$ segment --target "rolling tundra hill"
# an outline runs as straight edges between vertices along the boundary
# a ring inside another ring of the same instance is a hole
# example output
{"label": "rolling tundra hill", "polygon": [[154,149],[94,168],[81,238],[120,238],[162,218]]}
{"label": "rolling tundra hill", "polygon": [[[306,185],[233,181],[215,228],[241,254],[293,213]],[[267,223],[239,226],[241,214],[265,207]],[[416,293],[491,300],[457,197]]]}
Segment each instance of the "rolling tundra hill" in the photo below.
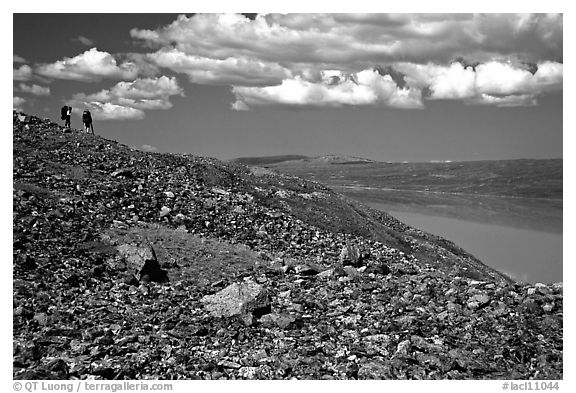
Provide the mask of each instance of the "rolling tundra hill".
{"label": "rolling tundra hill", "polygon": [[[279,156],[277,160],[268,159],[266,163],[259,164],[282,172],[312,179],[327,184],[338,186],[350,185],[355,180],[355,186],[362,187],[392,189],[410,191],[428,191],[432,192],[551,199],[561,200],[563,195],[563,159],[531,159],[443,162],[419,162],[393,163],[342,157],[329,160],[322,156],[286,160]],[[258,159],[246,160],[248,162],[258,162]]]}

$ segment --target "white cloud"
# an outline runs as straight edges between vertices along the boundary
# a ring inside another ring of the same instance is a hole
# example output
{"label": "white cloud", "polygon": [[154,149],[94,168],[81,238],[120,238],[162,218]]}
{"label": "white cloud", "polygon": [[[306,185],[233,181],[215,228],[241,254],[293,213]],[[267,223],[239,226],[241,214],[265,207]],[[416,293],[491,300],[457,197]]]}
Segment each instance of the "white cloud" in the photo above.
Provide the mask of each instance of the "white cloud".
{"label": "white cloud", "polygon": [[23,57],[19,56],[20,55],[13,54],[13,62],[16,63],[25,63],[26,61]]}
{"label": "white cloud", "polygon": [[380,75],[377,71],[369,70],[348,74],[338,70],[329,70],[321,71],[310,80],[299,77],[284,80],[280,85],[259,87],[248,87],[234,86],[232,90],[236,100],[232,105],[233,110],[246,110],[252,106],[275,105],[298,106],[335,107],[346,105],[374,105],[404,108],[423,108],[422,90],[428,89],[429,93],[424,99],[462,100],[469,104],[508,106],[535,105],[540,94],[562,88],[562,63],[547,62],[536,65],[537,69],[533,75],[524,65],[505,62],[489,62],[472,66],[466,66],[457,62],[449,65],[402,63],[394,64],[392,68],[405,76],[405,85],[401,89],[389,74]]}
{"label": "white cloud", "polygon": [[174,95],[179,95],[183,94],[183,91],[178,84],[177,80],[173,77],[162,76],[157,78],[140,78],[130,82],[123,81],[116,84],[111,90],[111,94],[114,96],[126,98],[145,98],[166,97]]}
{"label": "white cloud", "polygon": [[536,96],[529,94],[516,95],[500,96],[494,96],[487,94],[483,93],[478,96],[466,101],[468,104],[483,105],[489,105],[501,107],[533,106],[537,104]]}
{"label": "white cloud", "polygon": [[563,73],[563,67],[562,63],[548,62],[536,64],[537,70],[533,75],[524,65],[507,62],[491,61],[473,66],[465,66],[460,63],[454,63],[448,66],[429,64],[399,63],[394,65],[395,69],[405,74],[407,85],[416,88],[427,88],[431,91],[428,99],[462,99],[470,103],[491,104],[503,106],[534,105],[537,96],[546,92],[562,89]]}
{"label": "white cloud", "polygon": [[158,150],[157,147],[151,145],[145,144],[141,146],[141,149],[148,152],[154,152]]}
{"label": "white cloud", "polygon": [[77,56],[70,58],[67,57],[50,64],[44,64],[37,67],[36,72],[41,75],[52,78],[59,79],[73,80],[87,82],[94,82],[102,80],[103,78],[120,79],[133,79],[137,77],[138,73],[138,68],[135,63],[129,61],[118,64],[117,60],[109,53],[93,48]]}
{"label": "white cloud", "polygon": [[134,29],[130,30],[131,36],[159,46],[174,47],[183,52],[192,55],[223,59],[239,56],[280,63],[324,63],[324,67],[331,64],[343,69],[354,63],[357,69],[364,69],[377,63],[401,61],[422,63],[431,61],[445,63],[459,56],[470,57],[477,61],[486,61],[495,57],[510,58],[520,58],[525,61],[537,61],[548,58],[557,60],[562,57],[562,40],[563,18],[561,14],[548,15],[532,14],[355,14],[277,14],[259,15],[253,20],[237,14],[199,14],[189,17],[182,15],[169,25],[153,30]]}
{"label": "white cloud", "polygon": [[509,64],[497,62],[490,62],[478,65],[476,72],[476,88],[480,93],[505,95],[521,93],[531,89],[534,83],[532,74],[527,70],[516,68]]}
{"label": "white cloud", "polygon": [[38,96],[45,96],[50,95],[50,88],[41,86],[35,84],[29,85],[23,84],[25,83],[20,83],[19,85],[19,89],[22,93],[23,92]]}
{"label": "white cloud", "polygon": [[[168,25],[152,30],[133,28],[129,34],[158,50],[146,56],[154,65],[187,75],[194,84],[231,84],[237,100],[231,104],[233,110],[246,110],[255,105],[329,106],[352,105],[379,105],[410,108],[422,108],[422,91],[427,91],[425,99],[453,99],[473,103],[499,105],[532,104],[541,93],[562,88],[563,14],[276,14],[258,15],[252,20],[238,14],[198,14],[189,17],[182,15]],[[388,70],[389,75],[368,78],[367,70]],[[346,79],[346,75],[362,75],[370,80],[360,83]],[[538,63],[538,71],[533,75],[528,67],[518,65]]]}
{"label": "white cloud", "polygon": [[537,70],[534,76],[533,83],[537,85],[537,89],[554,90],[558,90],[562,89],[563,81],[563,64],[556,62],[547,61],[537,64]]}
{"label": "white cloud", "polygon": [[147,55],[157,65],[188,76],[191,82],[201,84],[225,84],[246,85],[250,86],[276,84],[291,75],[289,70],[277,64],[244,57],[230,57],[223,59],[219,59],[201,56],[189,55],[176,49],[166,49]]}
{"label": "white cloud", "polygon": [[16,109],[21,109],[21,107],[26,101],[26,99],[17,96],[13,96],[13,108]]}
{"label": "white cloud", "polygon": [[25,64],[19,67],[20,68],[13,69],[13,79],[17,81],[27,81],[31,79],[32,77],[32,68]]}
{"label": "white cloud", "polygon": [[474,88],[476,75],[471,66],[466,68],[459,63],[455,63],[447,67],[435,67],[437,72],[429,87],[432,92],[432,98],[445,99],[457,99],[466,98],[474,95]]}
{"label": "white cloud", "polygon": [[[144,110],[165,110],[171,108],[172,104],[169,99],[173,95],[183,95],[183,91],[178,84],[176,78],[172,77],[161,76],[157,78],[140,78],[130,82],[120,81],[110,89],[107,89],[91,94],[78,93],[73,96],[71,102],[73,106],[80,107],[92,107],[96,115],[95,117],[102,120],[119,119],[140,119],[144,118]],[[120,109],[125,107],[125,111]]]}
{"label": "white cloud", "polygon": [[92,40],[84,36],[80,35],[76,40],[84,45],[88,46],[92,46],[95,45],[95,41]]}
{"label": "white cloud", "polygon": [[335,107],[346,105],[372,105],[389,106],[401,108],[422,108],[421,93],[418,89],[400,89],[389,75],[380,76],[375,70],[365,70],[347,77],[343,74],[335,75],[334,71],[330,71],[323,74],[323,81],[314,83],[298,77],[285,80],[279,85],[262,87],[246,87],[234,86],[232,91],[237,100],[233,105],[233,109],[245,109],[250,106],[273,105]]}
{"label": "white cloud", "polygon": [[166,110],[172,108],[172,103],[167,99],[132,99],[120,97],[114,102],[119,105],[145,110]]}
{"label": "white cloud", "polygon": [[[145,114],[142,110],[135,108],[108,103],[109,102],[103,103],[95,101],[89,102],[82,102],[82,106],[90,111],[94,120],[140,120],[145,118]],[[72,103],[73,107],[74,103]],[[81,105],[75,104],[79,106]]]}

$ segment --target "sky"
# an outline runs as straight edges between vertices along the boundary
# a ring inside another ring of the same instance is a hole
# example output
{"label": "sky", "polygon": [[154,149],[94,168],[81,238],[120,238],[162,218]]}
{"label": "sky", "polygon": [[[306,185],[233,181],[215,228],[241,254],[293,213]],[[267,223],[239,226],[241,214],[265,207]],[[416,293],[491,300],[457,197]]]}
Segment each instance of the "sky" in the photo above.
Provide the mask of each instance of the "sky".
{"label": "sky", "polygon": [[13,108],[60,122],[60,107],[66,104],[73,107],[72,127],[80,128],[83,109],[92,111],[95,133],[139,149],[160,152],[185,153],[227,159],[239,157],[299,154],[311,156],[334,154],[362,157],[383,161],[445,161],[530,158],[562,158],[563,142],[563,14],[261,14],[46,14],[14,13],[13,18]]}

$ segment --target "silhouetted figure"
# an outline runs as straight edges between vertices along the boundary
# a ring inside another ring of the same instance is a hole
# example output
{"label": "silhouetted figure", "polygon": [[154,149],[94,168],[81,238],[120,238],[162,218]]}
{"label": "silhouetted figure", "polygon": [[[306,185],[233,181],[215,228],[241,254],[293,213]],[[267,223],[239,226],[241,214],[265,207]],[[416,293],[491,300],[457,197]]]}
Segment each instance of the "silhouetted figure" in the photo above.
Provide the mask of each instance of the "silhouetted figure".
{"label": "silhouetted figure", "polygon": [[61,108],[61,120],[64,120],[65,122],[65,127],[66,125],[67,116],[68,110],[68,105],[67,107],[66,105]]}
{"label": "silhouetted figure", "polygon": [[65,127],[71,128],[71,119],[72,107],[67,107],[66,116],[66,120]]}
{"label": "silhouetted figure", "polygon": [[92,119],[90,111],[86,110],[83,112],[82,121],[83,121],[85,130],[87,133],[91,131],[94,136],[94,131],[92,123]]}

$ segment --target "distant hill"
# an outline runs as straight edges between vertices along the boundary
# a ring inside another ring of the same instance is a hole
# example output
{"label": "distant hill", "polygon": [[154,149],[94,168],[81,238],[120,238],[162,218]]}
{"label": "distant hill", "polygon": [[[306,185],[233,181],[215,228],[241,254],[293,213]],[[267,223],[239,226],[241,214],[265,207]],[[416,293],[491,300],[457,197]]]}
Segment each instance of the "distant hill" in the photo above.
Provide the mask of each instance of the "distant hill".
{"label": "distant hill", "polygon": [[273,156],[251,157],[240,157],[229,161],[241,164],[255,166],[264,166],[268,165],[288,161],[308,159],[309,157],[301,155],[279,155],[277,156]]}
{"label": "distant hill", "polygon": [[480,161],[395,163],[371,161],[359,161],[307,159],[305,160],[279,161],[268,166],[272,169],[317,181],[330,186],[348,186],[389,189],[484,195],[493,195],[530,198],[563,199],[563,159],[527,159]]}
{"label": "distant hill", "polygon": [[247,157],[237,158],[229,161],[252,166],[272,166],[277,164],[291,166],[304,166],[330,164],[363,164],[377,162],[369,159],[358,157],[342,155],[328,154],[330,155],[316,156],[312,157],[300,155],[282,155],[274,156],[252,157]]}

